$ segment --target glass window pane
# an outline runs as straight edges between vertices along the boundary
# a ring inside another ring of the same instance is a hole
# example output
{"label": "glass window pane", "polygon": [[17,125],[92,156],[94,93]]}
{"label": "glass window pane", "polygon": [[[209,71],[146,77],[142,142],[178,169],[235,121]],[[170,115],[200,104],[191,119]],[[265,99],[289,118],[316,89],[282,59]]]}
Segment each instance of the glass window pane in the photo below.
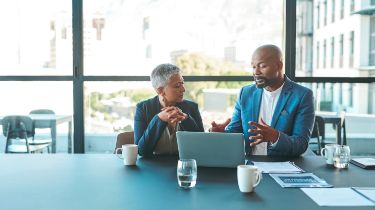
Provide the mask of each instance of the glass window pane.
{"label": "glass window pane", "polygon": [[0,35],[0,55],[1,59],[0,66],[0,75],[72,75],[72,8],[71,1],[57,0],[48,1],[46,0],[36,0],[34,1],[22,0],[16,1],[0,1],[0,22],[2,29]]}
{"label": "glass window pane", "polygon": [[[0,93],[2,99],[0,113],[0,119],[1,119],[9,115],[29,115],[32,110],[48,109],[53,111],[58,120],[56,127],[56,153],[66,153],[68,150],[68,138],[72,139],[72,123],[73,109],[72,82],[39,82],[41,81],[33,82],[8,82],[0,81],[1,88]],[[36,128],[36,139],[51,139],[51,130],[47,128]],[[0,126],[1,133],[0,134],[0,152],[5,152],[5,137],[3,134],[2,126]],[[43,116],[35,117],[39,119],[44,119]],[[35,125],[40,122],[34,121]]]}
{"label": "glass window pane", "polygon": [[[117,134],[124,131],[133,131],[135,107],[138,102],[156,96],[156,94],[152,87],[150,82],[85,82],[85,151],[88,153],[112,153],[114,148]],[[244,85],[252,83],[250,82],[185,82],[185,87],[186,91],[183,98],[194,101],[198,103],[205,130],[208,130],[212,121],[223,122],[232,115],[235,102],[240,88]]]}
{"label": "glass window pane", "polygon": [[97,0],[93,1],[84,1],[84,47],[85,75],[149,75],[151,70],[157,65],[163,63],[171,63],[179,65],[186,75],[247,75],[250,71],[250,57],[254,49],[262,44],[270,43],[283,46],[282,38],[283,32],[283,1],[277,0],[251,1],[246,0],[226,1],[208,0],[204,1],[196,0],[186,0],[180,1],[166,0],[148,1]]}
{"label": "glass window pane", "polygon": [[[375,127],[375,98],[374,83],[367,84],[335,83],[303,83],[303,85],[312,89],[314,94],[316,115],[327,116],[338,116],[342,111],[346,112],[345,120],[347,139],[347,141],[351,148],[352,155],[375,155],[373,138],[375,135],[374,129],[368,129]],[[327,142],[336,142],[336,131],[332,124],[326,124],[325,129]]]}
{"label": "glass window pane", "polygon": [[[297,0],[296,50],[296,76],[301,77],[307,76],[312,77],[372,77],[372,73],[375,69],[375,61],[374,57],[375,51],[374,30],[375,32],[375,17],[363,14],[351,14],[350,12],[354,7],[354,1],[335,0],[320,1],[322,0]],[[370,6],[368,2],[358,5],[364,10]],[[330,16],[332,20],[326,24],[322,24]],[[327,8],[322,13],[322,7]],[[336,17],[341,17],[334,19],[336,11]]]}

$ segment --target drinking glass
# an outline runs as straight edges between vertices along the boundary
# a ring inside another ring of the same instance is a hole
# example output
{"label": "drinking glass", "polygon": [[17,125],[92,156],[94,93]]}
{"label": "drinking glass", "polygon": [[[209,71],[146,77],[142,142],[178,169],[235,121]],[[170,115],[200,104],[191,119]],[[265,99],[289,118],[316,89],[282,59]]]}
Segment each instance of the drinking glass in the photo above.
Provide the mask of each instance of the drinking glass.
{"label": "drinking glass", "polygon": [[337,168],[348,168],[348,166],[350,159],[350,150],[349,146],[345,145],[340,145],[336,147],[334,153],[334,166]]}
{"label": "drinking glass", "polygon": [[177,172],[177,177],[178,183],[181,188],[192,188],[196,185],[197,173],[197,165],[195,160],[193,159],[182,159],[178,161]]}

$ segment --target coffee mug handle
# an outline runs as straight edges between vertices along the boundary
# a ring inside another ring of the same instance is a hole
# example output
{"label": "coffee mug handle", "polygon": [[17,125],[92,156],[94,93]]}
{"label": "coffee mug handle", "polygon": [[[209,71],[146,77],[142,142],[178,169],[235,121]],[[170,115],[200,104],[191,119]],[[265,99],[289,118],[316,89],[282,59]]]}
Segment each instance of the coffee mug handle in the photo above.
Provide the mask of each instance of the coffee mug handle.
{"label": "coffee mug handle", "polygon": [[117,148],[115,151],[116,156],[121,159],[123,159],[122,155],[121,155],[117,152],[120,150],[122,150],[122,148]]}
{"label": "coffee mug handle", "polygon": [[321,150],[321,154],[320,152],[321,156],[322,156],[326,158],[327,159],[326,155],[325,151],[326,153],[326,148],[322,148]]}
{"label": "coffee mug handle", "polygon": [[257,172],[257,180],[253,187],[257,187],[260,182],[262,179],[262,171],[258,170],[257,170],[256,174]]}

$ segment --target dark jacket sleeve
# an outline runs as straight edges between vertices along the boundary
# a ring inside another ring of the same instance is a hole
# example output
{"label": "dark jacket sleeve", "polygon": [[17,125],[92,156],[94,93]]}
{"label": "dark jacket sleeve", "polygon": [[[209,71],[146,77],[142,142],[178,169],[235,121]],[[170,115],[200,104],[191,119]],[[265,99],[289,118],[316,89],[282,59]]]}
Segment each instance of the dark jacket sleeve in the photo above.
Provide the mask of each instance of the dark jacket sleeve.
{"label": "dark jacket sleeve", "polygon": [[[146,109],[145,104],[142,103],[137,105],[135,114],[134,125],[134,132],[135,142],[138,146],[138,151],[139,155],[144,156],[151,156],[156,145],[159,139],[166,127],[167,123],[162,121],[155,113],[150,113],[150,111]],[[154,116],[146,116],[152,114]],[[151,121],[147,120],[151,118]]]}

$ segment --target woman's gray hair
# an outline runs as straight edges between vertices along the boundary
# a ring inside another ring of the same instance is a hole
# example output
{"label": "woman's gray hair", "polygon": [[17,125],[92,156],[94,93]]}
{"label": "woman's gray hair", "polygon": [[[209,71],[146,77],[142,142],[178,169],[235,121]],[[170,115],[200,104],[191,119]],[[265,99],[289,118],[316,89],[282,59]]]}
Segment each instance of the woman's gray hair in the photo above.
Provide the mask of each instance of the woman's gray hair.
{"label": "woman's gray hair", "polygon": [[179,74],[181,71],[178,67],[172,64],[167,64],[161,64],[156,67],[152,72],[150,78],[152,85],[155,89],[159,88],[160,87],[165,87],[167,84],[171,76],[175,74]]}

